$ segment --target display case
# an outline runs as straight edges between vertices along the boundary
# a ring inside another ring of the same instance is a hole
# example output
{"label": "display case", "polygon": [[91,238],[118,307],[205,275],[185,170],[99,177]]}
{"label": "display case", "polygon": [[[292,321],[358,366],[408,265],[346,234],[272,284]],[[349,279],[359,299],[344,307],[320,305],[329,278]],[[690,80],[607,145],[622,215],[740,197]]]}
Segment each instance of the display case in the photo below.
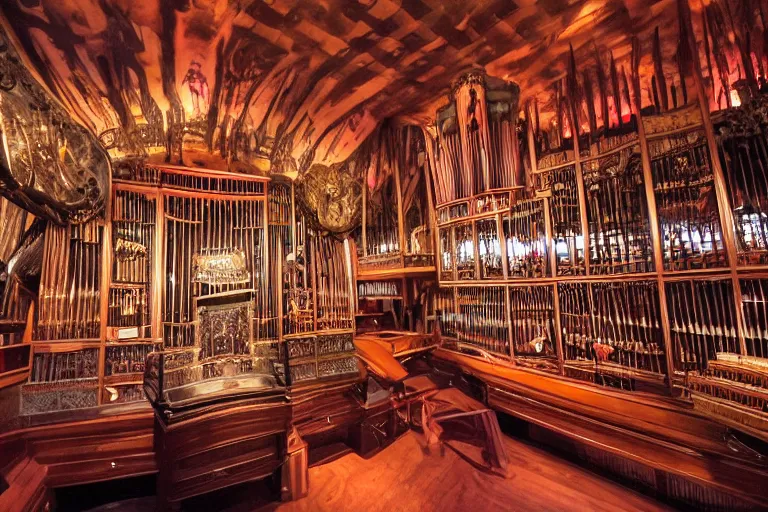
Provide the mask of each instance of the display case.
{"label": "display case", "polygon": [[[197,171],[197,180],[163,168],[160,172],[161,217],[166,241],[161,257],[164,270],[161,304],[162,349],[150,354],[145,371],[144,386],[152,404],[168,418],[218,400],[287,394],[292,387],[331,377],[358,378],[353,351],[353,290],[350,244],[318,233],[296,209],[294,188],[290,182],[247,176],[238,179],[213,172]],[[311,353],[303,354],[300,340],[314,340]],[[334,350],[333,339],[347,340]],[[190,196],[190,187],[201,187]],[[314,358],[311,363],[299,353]]]}
{"label": "display case", "polygon": [[396,127],[385,125],[377,133],[376,147],[380,154],[371,165],[371,171],[363,188],[363,211],[357,255],[358,277],[375,277],[383,272],[402,274],[404,269],[409,273],[432,273],[435,267],[433,225],[433,205],[426,158],[425,139],[421,129],[414,126]]}
{"label": "display case", "polygon": [[30,415],[95,407],[99,404],[99,367],[100,349],[98,345],[88,348],[73,349],[63,344],[49,344],[45,346],[35,343],[29,379],[22,387],[21,415]]}
{"label": "display case", "polygon": [[543,199],[532,199],[520,201],[512,207],[510,213],[503,216],[502,221],[507,258],[508,277],[513,278],[538,278],[551,276],[551,269],[549,263],[549,256],[551,249],[547,243],[545,203]]}
{"label": "display case", "polygon": [[[25,282],[20,272],[13,272],[8,270],[11,260],[18,258],[17,247],[30,248],[30,238],[24,239],[24,231],[28,213],[4,198],[0,198],[0,273],[3,277],[0,281],[0,389],[17,383],[27,379],[30,362],[30,336],[25,337],[25,333],[31,334],[33,325],[30,321],[30,314],[34,314],[34,305],[36,295]],[[19,266],[17,261],[14,265]]]}
{"label": "display case", "polygon": [[288,338],[285,343],[280,346],[284,348],[289,371],[289,382],[293,385],[300,385],[308,382],[339,377],[346,377],[359,374],[352,332],[329,332],[315,335],[305,335]]}
{"label": "display case", "polygon": [[544,285],[540,286],[512,286],[508,288],[510,307],[513,347],[513,351],[518,361],[531,357],[556,359],[558,350],[555,326],[555,316],[554,291],[552,285]]}
{"label": "display case", "polygon": [[28,323],[35,299],[35,294],[30,291],[15,277],[11,277],[6,284],[7,290],[3,290],[8,298],[5,302],[5,311],[0,320],[0,388],[25,380],[30,367],[30,357],[31,345],[25,335],[29,330]]}
{"label": "display case", "polygon": [[560,308],[563,342],[565,352],[566,374],[586,378],[608,386],[631,390],[637,389],[639,384],[657,385],[663,388],[663,376],[667,373],[664,340],[660,317],[660,309],[656,281],[599,281],[588,283],[559,283]]}
{"label": "display case", "polygon": [[664,271],[717,268],[728,265],[724,246],[711,163],[704,132],[695,125],[690,129],[667,136],[649,136],[649,150],[654,182],[654,191],[660,232],[662,239]]}
{"label": "display case", "polygon": [[587,205],[587,218],[589,237],[589,262],[591,274],[644,273],[654,271],[647,204],[644,195],[643,170],[638,146],[631,146],[582,162],[582,171]]}
{"label": "display case", "polygon": [[740,92],[746,97],[744,102],[713,113],[712,118],[717,137],[718,154],[724,174],[729,206],[735,229],[735,241],[739,266],[760,266],[768,264],[768,213],[767,209],[768,201],[768,145],[767,141],[768,119],[765,113],[765,106],[768,101],[763,91],[753,96],[752,92],[756,90],[756,84],[749,85],[742,83]]}
{"label": "display case", "polygon": [[575,168],[572,163],[558,168],[541,170],[534,175],[534,180],[537,196],[548,198],[551,218],[553,248],[556,260],[556,276],[584,275],[586,266],[586,254]]}
{"label": "display case", "polygon": [[357,301],[356,324],[358,333],[390,329],[399,329],[403,327],[404,284],[402,279],[397,280],[363,281],[357,281]]}
{"label": "display case", "polygon": [[[502,197],[493,173],[495,126],[487,139],[481,79],[467,76],[435,115],[436,127],[428,144],[436,199],[439,292],[433,297],[434,321],[447,347],[468,354],[514,359],[514,364],[553,372],[605,386],[690,399],[696,408],[752,431],[766,420],[753,414],[766,404],[765,282],[766,196],[766,92],[755,76],[737,79],[720,65],[712,46],[705,43],[700,65],[682,65],[680,58],[660,46],[658,31],[639,35],[622,62],[596,49],[592,60],[575,51],[569,55],[566,76],[547,90],[537,92],[514,118],[518,152],[501,149],[514,168],[503,170],[505,178],[516,180],[520,169],[527,177],[510,183],[526,186]],[[689,38],[714,42],[749,69],[755,62],[744,58],[753,51],[714,22],[719,7],[710,3],[700,25],[680,22],[678,51],[691,45]],[[641,89],[642,62],[652,63],[651,89]],[[501,301],[489,299],[501,287]],[[710,96],[715,86],[722,88],[720,96]],[[458,89],[467,93],[457,101]],[[666,65],[676,59],[676,70]],[[494,312],[495,304],[508,303]]]}

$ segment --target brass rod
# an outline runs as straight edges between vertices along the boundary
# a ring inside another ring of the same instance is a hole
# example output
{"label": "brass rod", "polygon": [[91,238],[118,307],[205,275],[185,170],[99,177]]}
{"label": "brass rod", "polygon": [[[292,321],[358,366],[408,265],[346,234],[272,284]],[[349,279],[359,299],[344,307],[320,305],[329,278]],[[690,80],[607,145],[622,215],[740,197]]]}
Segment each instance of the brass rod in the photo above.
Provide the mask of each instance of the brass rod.
{"label": "brass rod", "polygon": [[730,203],[727,192],[727,184],[719,156],[719,152],[709,108],[708,98],[704,85],[700,61],[698,57],[698,48],[694,39],[690,7],[688,0],[677,0],[680,1],[682,21],[687,27],[688,40],[686,41],[693,56],[693,80],[695,84],[697,97],[707,141],[712,169],[719,213],[721,221],[722,235],[725,247],[733,285],[737,333],[741,354],[747,355],[743,318],[741,288],[737,270],[738,264],[738,256],[735,240],[735,227]]}

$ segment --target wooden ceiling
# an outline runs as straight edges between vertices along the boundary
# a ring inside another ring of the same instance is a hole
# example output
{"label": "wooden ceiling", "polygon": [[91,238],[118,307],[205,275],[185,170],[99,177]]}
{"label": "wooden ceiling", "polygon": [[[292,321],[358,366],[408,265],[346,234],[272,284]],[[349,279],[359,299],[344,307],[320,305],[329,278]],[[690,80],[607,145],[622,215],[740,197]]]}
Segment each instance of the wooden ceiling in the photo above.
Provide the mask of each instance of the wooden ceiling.
{"label": "wooden ceiling", "polygon": [[107,147],[113,159],[141,155],[164,159],[172,137],[184,139],[184,164],[299,175],[313,164],[329,165],[346,160],[383,119],[394,117],[411,122],[426,122],[444,100],[452,80],[470,67],[482,67],[490,75],[519,83],[524,98],[536,95],[564,75],[570,44],[584,59],[591,59],[597,47],[603,52],[613,51],[618,59],[628,56],[630,37],[650,33],[658,24],[674,52],[677,31],[675,0],[254,0],[4,0],[0,8],[13,43],[54,95]]}

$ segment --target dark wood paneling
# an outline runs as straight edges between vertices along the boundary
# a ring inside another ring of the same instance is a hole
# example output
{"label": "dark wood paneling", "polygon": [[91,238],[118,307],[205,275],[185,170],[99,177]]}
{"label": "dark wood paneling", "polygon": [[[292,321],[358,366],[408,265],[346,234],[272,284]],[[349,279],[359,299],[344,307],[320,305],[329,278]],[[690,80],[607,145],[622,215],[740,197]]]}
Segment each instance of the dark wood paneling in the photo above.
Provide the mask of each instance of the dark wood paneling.
{"label": "dark wood paneling", "polygon": [[144,475],[156,473],[157,469],[154,453],[150,451],[142,453],[128,454],[103,459],[83,460],[79,461],[74,460],[63,463],[47,465],[48,475],[47,484],[51,487],[63,487]]}
{"label": "dark wood paneling", "polygon": [[[0,492],[0,510],[11,512],[22,512],[42,510],[46,502],[50,502],[50,493],[46,481],[46,468],[25,454],[20,457],[15,457],[12,463],[4,465],[0,474],[7,485],[6,489]],[[10,451],[2,451],[2,456],[11,455]],[[8,446],[0,444],[0,449],[5,450]],[[14,451],[14,455],[18,452]]]}
{"label": "dark wood paneling", "polygon": [[0,448],[4,448],[0,462],[5,461],[5,447],[21,444],[29,455],[47,476],[45,482],[49,488],[81,484],[155,473],[157,469],[153,448],[152,414],[148,412],[119,415],[92,420],[54,424],[30,428],[5,434],[0,440]]}

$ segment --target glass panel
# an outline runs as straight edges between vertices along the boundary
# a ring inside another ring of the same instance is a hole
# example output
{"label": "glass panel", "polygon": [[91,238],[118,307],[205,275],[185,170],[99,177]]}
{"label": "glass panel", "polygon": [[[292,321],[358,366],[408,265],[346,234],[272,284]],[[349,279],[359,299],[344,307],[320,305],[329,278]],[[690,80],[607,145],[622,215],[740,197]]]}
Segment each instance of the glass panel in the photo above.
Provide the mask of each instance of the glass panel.
{"label": "glass panel", "polygon": [[477,221],[476,225],[478,241],[478,253],[480,260],[480,266],[481,278],[486,279],[498,279],[503,278],[503,273],[500,240],[498,234],[496,219],[486,219]]}
{"label": "glass panel", "polygon": [[530,278],[550,276],[544,219],[544,207],[543,200],[520,201],[513,207],[510,215],[504,217],[503,223],[510,277]]}
{"label": "glass panel", "polygon": [[459,280],[468,280],[475,279],[475,251],[472,224],[460,224],[455,226],[454,231],[454,236],[455,242],[454,253]]}

